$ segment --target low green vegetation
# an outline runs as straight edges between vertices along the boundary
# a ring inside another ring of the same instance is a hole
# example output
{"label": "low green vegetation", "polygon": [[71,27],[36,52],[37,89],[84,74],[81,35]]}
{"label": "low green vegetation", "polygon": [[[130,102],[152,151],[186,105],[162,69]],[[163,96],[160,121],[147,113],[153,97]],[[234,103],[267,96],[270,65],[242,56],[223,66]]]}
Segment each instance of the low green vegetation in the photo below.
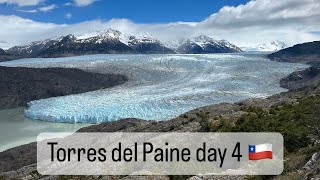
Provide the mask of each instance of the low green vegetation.
{"label": "low green vegetation", "polygon": [[[203,125],[207,125],[208,131],[219,132],[279,132],[284,136],[285,156],[286,159],[284,172],[282,176],[279,176],[275,179],[297,179],[302,178],[297,175],[297,169],[300,169],[311,157],[313,153],[320,151],[320,145],[313,142],[319,138],[320,120],[320,95],[299,99],[296,103],[280,106],[271,107],[270,109],[266,109],[254,107],[247,107],[240,109],[245,113],[237,119],[233,121],[227,120],[220,116],[208,121],[208,124],[203,123]],[[249,179],[269,179],[272,177],[260,176],[250,176]]]}
{"label": "low green vegetation", "polygon": [[288,105],[273,107],[269,109],[265,109],[253,107],[248,107],[240,109],[245,112],[247,112],[238,119],[238,120],[233,123],[228,122],[222,118],[218,118],[219,120],[213,123],[209,124],[209,128],[211,131],[230,132],[277,132],[281,133],[284,137],[284,144],[287,152],[293,152],[310,144],[312,135],[318,135],[317,129],[320,127],[320,96],[313,96],[298,100],[297,103]]}

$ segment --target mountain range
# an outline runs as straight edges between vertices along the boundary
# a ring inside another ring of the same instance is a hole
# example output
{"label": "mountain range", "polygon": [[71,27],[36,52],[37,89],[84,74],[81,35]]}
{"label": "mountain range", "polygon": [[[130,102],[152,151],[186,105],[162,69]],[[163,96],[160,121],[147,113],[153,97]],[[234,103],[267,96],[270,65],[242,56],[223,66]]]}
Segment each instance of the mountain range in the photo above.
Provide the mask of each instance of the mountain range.
{"label": "mountain range", "polygon": [[5,55],[9,60],[14,59],[14,57],[24,58],[39,57],[51,58],[52,57],[62,57],[93,54],[177,54],[175,53],[184,54],[220,53],[230,53],[243,52],[240,48],[232,44],[225,40],[216,40],[204,35],[187,39],[178,43],[168,42],[162,42],[148,33],[143,33],[135,35],[124,34],[119,31],[111,29],[103,31],[93,31],[77,36],[70,34],[69,35],[40,41],[31,42],[30,44],[22,46],[15,46],[5,51],[0,49],[0,56]]}

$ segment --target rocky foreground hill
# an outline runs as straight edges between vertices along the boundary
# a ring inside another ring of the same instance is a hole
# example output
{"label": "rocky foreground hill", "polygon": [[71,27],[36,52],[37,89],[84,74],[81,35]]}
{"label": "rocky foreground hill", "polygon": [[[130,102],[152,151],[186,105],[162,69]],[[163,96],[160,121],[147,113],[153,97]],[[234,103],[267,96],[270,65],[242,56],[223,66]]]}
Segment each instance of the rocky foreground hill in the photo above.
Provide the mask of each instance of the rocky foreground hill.
{"label": "rocky foreground hill", "polygon": [[37,173],[36,168],[36,143],[21,146],[0,153],[0,179],[81,179],[79,178],[88,179],[313,179],[320,179],[320,135],[319,131],[320,127],[320,86],[319,77],[320,69],[317,67],[312,67],[302,71],[293,73],[289,76],[281,81],[281,86],[289,88],[290,91],[271,96],[265,99],[250,99],[234,104],[225,103],[199,108],[183,114],[178,117],[168,121],[148,121],[137,119],[124,119],[119,121],[99,124],[80,129],[79,132],[114,132],[118,131],[133,132],[231,132],[278,132],[282,133],[284,137],[285,155],[285,166],[283,174],[279,176],[258,176],[254,177],[246,176],[87,176],[83,177],[77,176],[43,176]]}

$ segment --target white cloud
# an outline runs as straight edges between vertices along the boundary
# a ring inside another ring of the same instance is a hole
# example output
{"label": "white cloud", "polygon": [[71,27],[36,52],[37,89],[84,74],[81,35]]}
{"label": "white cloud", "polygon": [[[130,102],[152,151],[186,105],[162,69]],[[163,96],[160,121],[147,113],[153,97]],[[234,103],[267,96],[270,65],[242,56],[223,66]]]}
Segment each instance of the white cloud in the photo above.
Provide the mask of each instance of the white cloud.
{"label": "white cloud", "polygon": [[39,11],[34,9],[32,10],[18,10],[19,12],[32,13],[37,13]]}
{"label": "white cloud", "polygon": [[[283,0],[279,1],[271,0],[255,0],[247,3],[247,4],[234,7],[227,6],[222,8],[219,12],[212,15],[198,25],[200,28],[209,31],[214,28],[216,35],[226,36],[228,38],[244,46],[247,44],[254,44],[257,42],[265,42],[273,40],[282,40],[291,45],[296,43],[314,40],[319,40],[319,36],[309,33],[312,29],[316,31],[320,30],[320,0]],[[245,42],[249,40],[252,42]]]}
{"label": "white cloud", "polygon": [[82,7],[87,6],[91,4],[92,4],[98,0],[73,0],[74,4],[77,6]]}
{"label": "white cloud", "polygon": [[53,10],[54,9],[58,8],[58,6],[54,4],[51,5],[42,7],[41,7],[37,9],[27,10],[16,10],[20,12],[31,13],[43,12],[45,13]]}
{"label": "white cloud", "polygon": [[40,6],[39,11],[44,12],[48,12],[52,10],[57,8],[58,7],[54,4],[51,5],[43,7],[41,7]]}
{"label": "white cloud", "polygon": [[204,34],[212,37],[216,39],[225,39],[241,47],[252,46],[262,43],[267,43],[275,40],[279,40],[291,45],[309,41],[320,40],[320,33],[313,32],[320,32],[320,11],[316,11],[320,8],[320,0],[314,0],[286,0],[277,1],[271,0],[256,0],[236,7],[225,7],[201,22],[177,22],[162,24],[141,24],[135,23],[127,19],[113,19],[108,21],[94,20],[76,24],[64,25],[37,22],[15,16],[0,16],[0,22],[1,26],[0,33],[0,39],[14,44],[25,44],[31,41],[69,34],[79,35],[94,30],[100,30],[113,28],[125,33],[135,33],[148,32],[165,41],[170,40],[175,40],[197,35]]}
{"label": "white cloud", "polygon": [[44,1],[45,0],[0,0],[0,4],[4,3],[9,4],[15,4],[19,6],[30,6],[37,5]]}
{"label": "white cloud", "polygon": [[63,6],[72,6],[72,3],[70,2],[63,4]]}
{"label": "white cloud", "polygon": [[320,23],[319,19],[320,13],[320,0],[283,0],[279,1],[269,0],[254,0],[256,1],[251,1],[246,4],[235,7],[226,6],[221,9],[218,13],[212,15],[203,22],[209,25],[216,25],[223,28],[230,27],[243,27],[267,25],[279,25],[298,24],[308,24],[315,25],[315,22],[318,26]]}
{"label": "white cloud", "polygon": [[65,18],[67,19],[71,19],[72,18],[72,14],[71,13],[67,13],[66,15],[65,13]]}
{"label": "white cloud", "polygon": [[[13,45],[29,43],[31,41],[42,39],[44,39],[50,36],[50,32],[55,29],[59,29],[65,26],[66,25],[59,25],[48,23],[42,23],[33,21],[28,19],[24,19],[16,16],[6,16],[0,15],[0,22],[1,26],[0,35],[0,40],[3,41],[7,41],[9,45],[10,44]],[[4,47],[2,48],[6,48],[8,47]]]}

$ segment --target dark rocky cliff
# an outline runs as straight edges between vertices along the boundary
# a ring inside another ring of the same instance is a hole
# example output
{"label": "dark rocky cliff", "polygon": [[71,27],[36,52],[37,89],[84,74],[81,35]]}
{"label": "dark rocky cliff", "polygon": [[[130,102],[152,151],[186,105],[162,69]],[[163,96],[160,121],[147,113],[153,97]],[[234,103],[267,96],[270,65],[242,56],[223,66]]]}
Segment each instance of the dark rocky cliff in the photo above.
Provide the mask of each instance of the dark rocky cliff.
{"label": "dark rocky cliff", "polygon": [[13,108],[21,106],[26,106],[29,101],[46,98],[86,92],[115,86],[123,83],[127,81],[126,77],[121,75],[89,73],[81,70],[76,69],[54,68],[45,69],[14,67],[16,68],[8,67],[0,67],[0,109]]}

